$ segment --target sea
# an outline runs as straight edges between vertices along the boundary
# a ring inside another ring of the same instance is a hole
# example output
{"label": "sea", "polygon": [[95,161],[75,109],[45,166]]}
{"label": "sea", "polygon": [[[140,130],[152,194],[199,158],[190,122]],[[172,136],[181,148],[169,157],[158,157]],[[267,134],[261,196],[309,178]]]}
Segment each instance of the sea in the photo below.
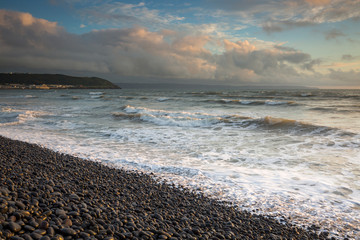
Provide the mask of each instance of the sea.
{"label": "sea", "polygon": [[0,135],[13,139],[34,143],[56,151],[103,163],[110,166],[127,170],[153,173],[154,178],[196,191],[236,206],[240,209],[273,217],[282,222],[289,222],[305,228],[315,225],[320,226],[320,230],[329,232],[330,236],[360,239],[360,90],[330,90],[308,89],[295,90],[227,89],[125,89],[108,90],[71,89],[35,90],[0,90]]}

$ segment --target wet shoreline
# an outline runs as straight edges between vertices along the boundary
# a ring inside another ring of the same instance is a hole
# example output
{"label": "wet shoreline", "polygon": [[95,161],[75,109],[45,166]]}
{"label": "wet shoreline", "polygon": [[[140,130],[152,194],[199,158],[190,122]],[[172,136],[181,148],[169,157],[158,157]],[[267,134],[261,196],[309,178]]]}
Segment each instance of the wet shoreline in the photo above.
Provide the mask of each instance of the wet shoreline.
{"label": "wet shoreline", "polygon": [[245,211],[240,211],[234,207],[183,188],[157,181],[151,175],[110,168],[101,164],[48,150],[37,145],[8,139],[0,136],[0,162],[1,166],[0,175],[0,239],[157,239],[297,239],[327,239],[328,233],[316,233],[317,227],[306,230],[290,224],[280,224],[274,219],[263,216],[257,216]]}

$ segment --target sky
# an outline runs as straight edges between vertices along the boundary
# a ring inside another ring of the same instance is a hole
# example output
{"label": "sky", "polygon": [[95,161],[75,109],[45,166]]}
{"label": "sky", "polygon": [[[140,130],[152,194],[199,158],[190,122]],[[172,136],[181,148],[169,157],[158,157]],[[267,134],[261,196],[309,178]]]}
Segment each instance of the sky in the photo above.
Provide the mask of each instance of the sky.
{"label": "sky", "polygon": [[360,0],[188,0],[146,0],[140,1],[86,0],[0,0],[0,72],[58,73],[80,76],[92,76],[103,77],[113,82],[197,84],[205,84],[251,86],[305,86],[327,88],[360,88]]}

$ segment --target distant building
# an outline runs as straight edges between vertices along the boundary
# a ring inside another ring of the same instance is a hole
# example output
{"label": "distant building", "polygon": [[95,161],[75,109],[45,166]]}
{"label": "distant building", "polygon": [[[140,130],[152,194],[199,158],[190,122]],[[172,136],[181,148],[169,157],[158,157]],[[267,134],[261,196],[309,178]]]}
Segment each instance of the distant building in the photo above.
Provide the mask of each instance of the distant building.
{"label": "distant building", "polygon": [[39,89],[49,89],[51,88],[46,85],[46,84],[42,84],[42,85],[36,87]]}

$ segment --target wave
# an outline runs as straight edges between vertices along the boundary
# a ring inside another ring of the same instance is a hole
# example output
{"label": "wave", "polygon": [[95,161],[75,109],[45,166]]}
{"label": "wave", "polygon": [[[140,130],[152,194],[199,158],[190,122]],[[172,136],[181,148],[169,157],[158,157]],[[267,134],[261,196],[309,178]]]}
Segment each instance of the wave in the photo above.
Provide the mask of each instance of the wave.
{"label": "wave", "polygon": [[311,100],[312,101],[328,99],[342,99],[353,100],[357,101],[360,100],[360,92],[357,90],[334,90],[324,91],[314,90],[310,91],[286,90],[281,90],[277,91],[267,90],[264,91],[260,90],[239,90],[237,91],[213,91],[205,92],[207,91],[194,92],[186,93],[196,97],[211,97],[216,96],[225,98],[242,99],[294,99]]}
{"label": "wave", "polygon": [[130,100],[135,99],[135,97],[131,96],[119,96],[117,97],[121,99]]}
{"label": "wave", "polygon": [[192,93],[187,93],[195,97],[203,97],[216,96],[226,98],[240,99],[238,98],[247,99],[266,99],[283,98],[278,96],[264,95],[266,96],[256,94],[256,95],[249,94],[243,93],[224,92],[223,92],[190,92]]}
{"label": "wave", "polygon": [[193,92],[187,93],[194,96],[202,97],[205,96],[217,95],[219,95],[223,94],[222,90],[221,92],[213,91],[202,91],[200,92]]}
{"label": "wave", "polygon": [[294,101],[285,101],[287,102],[281,101],[276,101],[269,100],[265,101],[265,104],[268,105],[294,105],[292,106],[299,105]]}
{"label": "wave", "polygon": [[92,95],[91,98],[93,99],[97,99],[104,98],[104,95]]}
{"label": "wave", "polygon": [[160,97],[156,99],[157,101],[162,102],[166,101],[171,100],[171,98],[165,97]]}
{"label": "wave", "polygon": [[0,126],[6,126],[18,124],[18,118],[19,114],[15,112],[7,111],[8,110],[3,108],[3,110],[4,111],[0,112]]}
{"label": "wave", "polygon": [[262,127],[262,128],[271,129],[277,129],[289,131],[295,133],[303,133],[324,134],[330,132],[328,131],[336,130],[333,128],[324,126],[320,126],[295,120],[283,118],[279,118],[268,116],[266,116],[266,117],[254,120],[258,123],[258,125]]}
{"label": "wave", "polygon": [[220,126],[224,126],[237,127],[249,130],[271,130],[284,132],[294,134],[326,135],[349,136],[353,136],[357,134],[349,132],[340,129],[324,126],[320,126],[309,123],[299,121],[290,119],[267,116],[260,118],[255,118],[239,115],[216,115],[199,112],[183,112],[159,110],[152,109],[127,105],[122,107],[123,112],[113,112],[112,114],[116,119],[144,122],[164,126],[191,127],[214,127],[214,129]]}
{"label": "wave", "polygon": [[102,95],[106,93],[103,92],[89,92],[89,95]]}
{"label": "wave", "polygon": [[330,91],[318,92],[317,97],[320,99],[332,99],[332,100],[336,99],[359,100],[360,100],[360,92],[357,90],[342,90],[344,91],[338,90],[340,91]]}
{"label": "wave", "polygon": [[25,95],[25,98],[39,98],[37,96],[29,95]]}
{"label": "wave", "polygon": [[333,112],[337,110],[337,108],[331,107],[316,107],[308,109],[312,111],[328,112]]}
{"label": "wave", "polygon": [[339,108],[335,106],[336,107],[317,107],[311,108],[308,110],[314,111],[328,113],[359,113],[360,111],[360,110],[359,106],[354,106],[348,105],[350,106],[344,106],[352,109],[342,109],[340,106]]}
{"label": "wave", "polygon": [[209,127],[213,125],[221,122],[221,117],[216,116],[204,113],[199,113],[181,112],[171,111],[157,110],[145,108],[138,108],[127,105],[122,108],[124,112],[113,112],[112,115],[118,118],[134,120],[139,120],[159,125],[173,126],[184,127]]}
{"label": "wave", "polygon": [[223,99],[219,99],[217,100],[205,100],[204,102],[216,103],[227,104],[231,104],[250,105],[263,105],[274,106],[283,105],[292,106],[296,106],[300,105],[296,102],[294,101],[282,101],[268,100],[270,99],[264,100],[241,100]]}
{"label": "wave", "polygon": [[8,126],[20,124],[46,115],[50,114],[42,111],[22,110],[18,109],[14,109],[7,107],[3,107],[1,113],[0,111],[0,115],[2,120],[0,123],[0,126]]}

